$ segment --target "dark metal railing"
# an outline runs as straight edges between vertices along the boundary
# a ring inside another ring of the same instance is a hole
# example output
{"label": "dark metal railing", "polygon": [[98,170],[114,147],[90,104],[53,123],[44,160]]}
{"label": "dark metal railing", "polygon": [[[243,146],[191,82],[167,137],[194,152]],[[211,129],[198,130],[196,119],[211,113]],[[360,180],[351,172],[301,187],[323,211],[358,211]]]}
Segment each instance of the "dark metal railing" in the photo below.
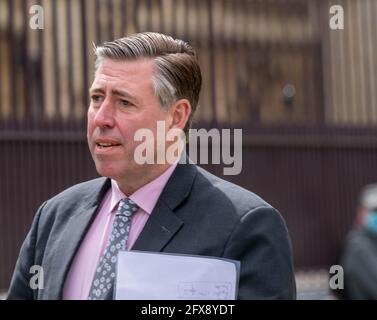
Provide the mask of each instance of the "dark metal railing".
{"label": "dark metal railing", "polygon": [[[323,47],[324,40],[319,21],[328,23],[327,1],[283,0],[100,0],[48,0],[42,1],[0,0],[0,204],[0,290],[7,288],[18,252],[36,210],[43,201],[72,184],[95,177],[96,173],[85,141],[86,113],[88,102],[87,90],[93,78],[92,41],[96,44],[139,31],[161,31],[189,41],[198,51],[204,79],[203,90],[195,123],[195,127],[242,128],[244,133],[243,170],[241,175],[223,177],[259,194],[277,208],[285,218],[292,237],[296,268],[327,266],[336,262],[346,233],[352,223],[357,192],[365,184],[377,180],[377,133],[375,128],[328,121],[326,107],[336,108],[325,103],[323,91],[326,91],[326,101],[331,101],[331,94],[321,81],[326,77],[322,61],[329,63],[329,54]],[[33,4],[43,5],[45,18],[45,30],[32,30],[29,26],[29,7]],[[287,84],[294,84],[297,93],[292,101],[283,101],[281,89]],[[207,165],[208,169],[221,176],[222,168],[218,165]]]}

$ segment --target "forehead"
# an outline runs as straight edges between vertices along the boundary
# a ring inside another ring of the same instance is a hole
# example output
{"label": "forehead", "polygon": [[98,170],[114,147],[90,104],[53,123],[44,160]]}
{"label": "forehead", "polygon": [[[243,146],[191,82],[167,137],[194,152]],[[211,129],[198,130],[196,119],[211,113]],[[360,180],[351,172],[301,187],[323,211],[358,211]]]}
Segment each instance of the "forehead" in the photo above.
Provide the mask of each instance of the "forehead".
{"label": "forehead", "polygon": [[140,86],[144,87],[152,84],[152,78],[154,70],[155,64],[153,59],[122,60],[117,60],[105,58],[101,63],[95,74],[94,84],[102,86],[113,85],[125,85],[133,87]]}

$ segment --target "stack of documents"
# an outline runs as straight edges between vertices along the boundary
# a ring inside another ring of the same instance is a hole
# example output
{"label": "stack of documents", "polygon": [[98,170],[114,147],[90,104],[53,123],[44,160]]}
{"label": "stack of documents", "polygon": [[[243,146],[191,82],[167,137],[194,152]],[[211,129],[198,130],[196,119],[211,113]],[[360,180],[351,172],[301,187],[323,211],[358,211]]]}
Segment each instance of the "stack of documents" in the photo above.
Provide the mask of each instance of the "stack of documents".
{"label": "stack of documents", "polygon": [[117,269],[117,278],[115,292],[115,299],[120,300],[228,300],[236,299],[237,294],[240,264],[239,261],[209,257],[135,251],[121,251],[118,256]]}

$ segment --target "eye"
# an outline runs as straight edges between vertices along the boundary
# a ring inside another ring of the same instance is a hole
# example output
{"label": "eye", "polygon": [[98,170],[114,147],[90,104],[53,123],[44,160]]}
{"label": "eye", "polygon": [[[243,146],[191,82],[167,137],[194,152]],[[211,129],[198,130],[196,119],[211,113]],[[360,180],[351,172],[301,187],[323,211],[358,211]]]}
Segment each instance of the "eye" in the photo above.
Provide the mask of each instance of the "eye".
{"label": "eye", "polygon": [[102,96],[98,95],[94,95],[96,94],[92,95],[91,96],[91,100],[94,102],[100,102],[102,100]]}
{"label": "eye", "polygon": [[121,105],[125,107],[128,107],[133,105],[130,101],[122,99],[121,98],[120,103]]}

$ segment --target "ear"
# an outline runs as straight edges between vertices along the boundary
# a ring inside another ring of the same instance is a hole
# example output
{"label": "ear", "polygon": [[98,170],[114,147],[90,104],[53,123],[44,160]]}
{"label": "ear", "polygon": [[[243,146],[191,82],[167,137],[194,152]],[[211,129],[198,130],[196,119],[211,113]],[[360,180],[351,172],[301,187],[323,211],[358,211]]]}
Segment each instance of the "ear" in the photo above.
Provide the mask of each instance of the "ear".
{"label": "ear", "polygon": [[169,111],[170,113],[170,121],[168,130],[174,128],[183,130],[188,120],[192,110],[190,102],[186,99],[180,99],[171,107]]}

